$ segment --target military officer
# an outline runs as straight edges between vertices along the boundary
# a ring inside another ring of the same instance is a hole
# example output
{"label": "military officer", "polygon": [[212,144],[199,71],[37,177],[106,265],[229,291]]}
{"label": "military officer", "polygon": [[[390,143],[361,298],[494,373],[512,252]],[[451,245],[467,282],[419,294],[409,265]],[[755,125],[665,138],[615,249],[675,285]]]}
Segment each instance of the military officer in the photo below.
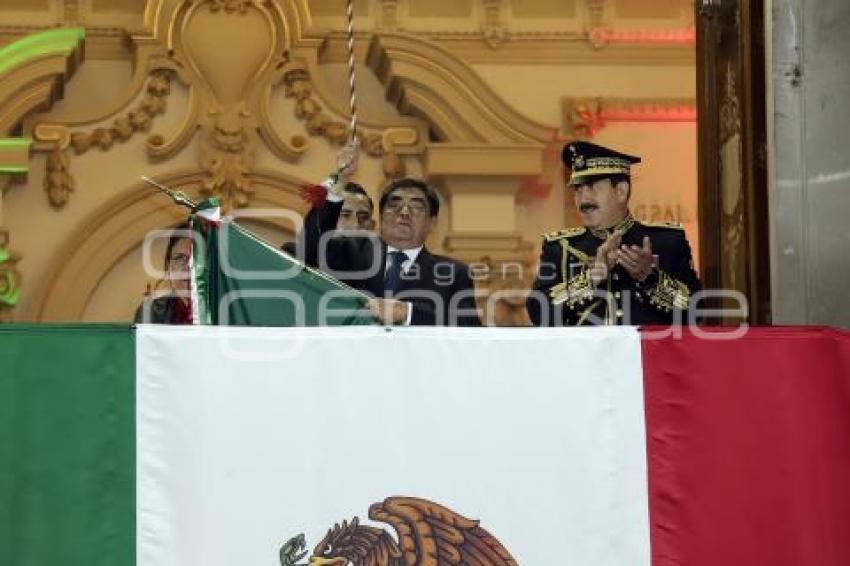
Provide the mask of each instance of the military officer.
{"label": "military officer", "polygon": [[540,326],[610,324],[659,324],[686,323],[690,297],[700,286],[693,267],[691,251],[681,226],[670,224],[650,224],[639,222],[630,215],[628,205],[631,189],[631,166],[640,162],[639,158],[614,151],[592,143],[577,141],[565,146],[561,157],[572,173],[569,182],[583,226],[545,234],[538,273],[527,303],[528,312],[533,324]]}

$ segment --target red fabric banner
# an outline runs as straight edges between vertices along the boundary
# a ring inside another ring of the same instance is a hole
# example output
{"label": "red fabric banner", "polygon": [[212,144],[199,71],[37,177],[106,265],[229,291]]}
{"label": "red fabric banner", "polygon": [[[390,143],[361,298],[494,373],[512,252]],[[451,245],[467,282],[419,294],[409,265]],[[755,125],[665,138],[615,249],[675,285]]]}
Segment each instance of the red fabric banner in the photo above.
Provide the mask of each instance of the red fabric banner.
{"label": "red fabric banner", "polygon": [[652,566],[850,566],[850,333],[824,328],[776,328],[750,328],[744,337],[720,341],[721,331],[711,332],[712,341],[685,329],[683,337],[652,339],[652,329],[644,330],[642,342],[647,429],[652,557]]}

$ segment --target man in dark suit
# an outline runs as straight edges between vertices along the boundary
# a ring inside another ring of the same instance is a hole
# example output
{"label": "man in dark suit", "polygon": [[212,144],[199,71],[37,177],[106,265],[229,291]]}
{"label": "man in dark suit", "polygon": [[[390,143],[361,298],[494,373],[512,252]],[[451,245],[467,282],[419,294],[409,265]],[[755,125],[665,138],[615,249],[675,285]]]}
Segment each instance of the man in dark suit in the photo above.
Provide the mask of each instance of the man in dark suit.
{"label": "man in dark suit", "polygon": [[562,159],[571,170],[570,184],[584,226],[545,234],[537,277],[526,308],[533,323],[540,326],[603,324],[629,324],[633,325],[687,323],[691,296],[700,287],[693,265],[690,248],[681,226],[669,224],[650,224],[638,222],[629,214],[628,203],[631,192],[630,168],[641,159],[586,142],[573,142],[564,148]]}
{"label": "man in dark suit", "polygon": [[[466,265],[446,257],[430,253],[423,244],[436,222],[440,203],[435,189],[420,179],[404,178],[390,183],[382,192],[379,202],[380,227],[379,236],[348,232],[335,232],[345,197],[339,188],[331,188],[324,203],[308,212],[301,234],[307,263],[329,273],[352,287],[362,290],[374,297],[369,303],[369,310],[385,325],[439,325],[480,326],[474,298],[474,287]],[[344,186],[344,182],[337,182],[336,187]]]}
{"label": "man in dark suit", "polygon": [[[352,230],[372,231],[375,227],[375,221],[373,220],[374,204],[372,199],[361,185],[353,182],[348,182],[343,186],[344,197],[338,221],[335,230]],[[297,247],[295,241],[289,241],[280,246],[282,250],[297,257]]]}

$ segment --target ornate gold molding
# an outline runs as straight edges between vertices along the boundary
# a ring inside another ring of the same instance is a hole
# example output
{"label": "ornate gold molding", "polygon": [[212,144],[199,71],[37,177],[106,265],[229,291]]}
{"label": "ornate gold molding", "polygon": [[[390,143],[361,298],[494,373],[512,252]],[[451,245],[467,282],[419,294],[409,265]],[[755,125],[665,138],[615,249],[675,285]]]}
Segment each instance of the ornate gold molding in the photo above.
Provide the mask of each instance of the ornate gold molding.
{"label": "ornate gold molding", "polygon": [[[261,140],[277,157],[293,163],[309,148],[309,137],[320,136],[336,146],[344,142],[348,134],[343,112],[329,112],[324,98],[315,96],[309,60],[320,44],[302,35],[310,20],[302,1],[292,0],[271,3],[257,0],[150,0],[144,17],[148,31],[130,37],[137,57],[131,88],[114,108],[95,117],[74,120],[48,117],[34,128],[38,151],[49,152],[45,185],[52,206],[62,208],[74,188],[67,149],[72,147],[78,156],[97,146],[105,152],[117,141],[125,141],[135,132],[148,131],[154,117],[164,112],[172,78],[187,86],[189,94],[188,108],[178,129],[168,138],[154,132],[146,141],[147,156],[158,161],[171,158],[184,149],[197,134],[199,138],[198,164],[208,173],[201,192],[220,197],[225,210],[247,206],[253,193],[249,174],[254,168],[257,145]],[[397,125],[376,125],[363,121],[364,129],[360,134],[367,155],[382,159],[384,174],[391,179],[405,174],[405,165],[398,152],[421,152],[419,128],[405,127],[405,120]],[[296,103],[296,116],[302,119],[308,136],[295,132],[285,136],[271,117],[270,104],[279,84]],[[147,76],[147,92],[140,105],[131,111],[124,110],[145,86]],[[96,124],[94,130],[74,131],[72,125]],[[308,55],[308,62],[293,59],[295,53]]]}
{"label": "ornate gold molding", "polygon": [[604,125],[604,121],[601,114],[602,99],[598,98],[594,99],[578,99],[566,98],[562,100],[563,131],[569,135],[579,138],[592,138]]}
{"label": "ornate gold molding", "polygon": [[70,198],[70,194],[76,191],[76,183],[70,171],[70,160],[66,151],[58,149],[49,151],[46,162],[46,169],[44,183],[44,188],[47,193],[49,203],[55,208],[63,208]]}
{"label": "ornate gold molding", "polygon": [[587,17],[588,27],[591,29],[601,29],[609,27],[609,23],[607,17],[609,13],[606,9],[608,3],[607,0],[584,0],[585,8],[587,12]]}
{"label": "ornate gold molding", "polygon": [[378,24],[379,29],[390,31],[394,31],[399,27],[398,10],[398,0],[380,0],[381,5],[381,9]]}
{"label": "ornate gold molding", "polygon": [[[306,66],[295,66],[283,75],[286,96],[295,99],[295,116],[304,122],[307,134],[324,137],[331,145],[340,146],[348,140],[348,125],[343,121],[335,120],[325,112],[322,104],[313,96],[314,86]],[[386,129],[383,134],[371,133],[360,131],[358,133],[364,152],[371,157],[381,158],[383,171],[387,181],[403,177],[406,173],[406,167],[397,152],[398,147],[418,145],[419,139],[418,130],[411,128],[400,127]],[[289,141],[292,147],[301,148],[307,146],[307,140],[297,134]],[[280,143],[272,139],[267,141],[273,143]]]}
{"label": "ornate gold molding", "polygon": [[608,98],[563,98],[562,102],[563,130],[567,136],[584,139],[591,138],[608,123],[617,122],[694,122],[696,118],[696,103],[694,99]]}
{"label": "ornate gold molding", "polygon": [[483,4],[482,23],[481,25],[483,37],[485,42],[490,48],[495,49],[500,47],[509,39],[509,32],[504,17],[504,13],[506,10],[506,4],[505,0],[484,0]]}
{"label": "ornate gold molding", "polygon": [[[200,129],[200,149],[199,162],[207,174],[202,187],[203,194],[219,197],[225,210],[246,206],[253,192],[248,174],[255,162],[255,150],[260,130],[270,126],[260,121],[260,100],[277,69],[286,63],[286,54],[293,42],[286,17],[279,6],[244,0],[204,0],[190,3],[182,2],[159,13],[152,24],[156,36],[166,38],[167,57],[182,70],[181,77],[192,91],[190,114],[196,119],[183,121],[183,129]],[[181,132],[174,137],[179,143],[164,145],[172,151],[180,150],[191,137]],[[286,147],[286,157],[291,158],[298,154],[300,148]]]}
{"label": "ornate gold molding", "polygon": [[552,134],[552,128],[529,119],[509,105],[486,84],[469,65],[448,51],[435,44],[407,34],[389,33],[374,37],[367,56],[367,64],[386,87],[387,97],[402,113],[427,116],[440,141],[463,143],[482,143],[486,141],[496,145],[530,145],[545,144]]}
{"label": "ornate gold molding", "polygon": [[[572,65],[619,66],[627,65],[644,66],[671,66],[694,65],[695,51],[694,44],[675,40],[680,34],[670,34],[670,38],[658,37],[656,42],[633,43],[619,40],[619,35],[606,40],[603,45],[595,46],[589,32],[527,32],[511,31],[506,37],[506,41],[496,46],[488,45],[482,31],[462,31],[454,32],[432,31],[406,32],[424,41],[431,42],[450,52],[468,64],[509,65]],[[322,52],[322,63],[344,63],[347,59],[346,35],[341,31],[330,31],[325,35],[326,42]],[[365,53],[372,38],[369,34],[361,33],[357,37],[356,53]],[[380,30],[379,36],[386,30]]]}
{"label": "ornate gold molding", "polygon": [[[90,132],[73,132],[70,137],[70,144],[76,155],[82,155],[95,146],[104,151],[108,150],[112,147],[114,142],[125,142],[137,132],[147,132],[150,128],[155,117],[164,113],[167,106],[167,99],[170,92],[171,72],[163,70],[152,72],[146,88],[146,95],[138,106],[121,117],[116,119],[110,127],[96,129]],[[158,136],[154,136],[148,141],[152,145],[157,145]]]}
{"label": "ornate gold molding", "polygon": [[[65,84],[82,61],[84,30],[77,28],[52,30],[38,33],[5,46],[0,51],[0,139],[9,132],[31,113],[49,108],[56,99],[60,98]],[[10,180],[18,181],[28,173],[31,140],[24,138],[0,140],[0,191],[4,191]],[[2,251],[5,266],[2,274],[7,302],[17,293],[15,281],[19,280],[14,269],[17,256],[5,249],[9,233],[4,233]],[[2,308],[8,313],[11,305],[7,304]]]}
{"label": "ornate gold molding", "polygon": [[256,0],[210,0],[211,8],[213,12],[223,10],[228,13],[239,12],[243,13],[247,11],[249,4],[253,3]]}
{"label": "ornate gold molding", "polygon": [[[647,65],[694,64],[694,31],[692,9],[685,7],[691,0],[684,0],[680,18],[665,22],[667,27],[629,28],[630,19],[616,19],[606,0],[585,0],[576,16],[565,20],[553,14],[551,27],[527,27],[521,18],[511,18],[508,0],[485,0],[472,18],[478,18],[479,22],[448,19],[445,27],[434,29],[430,23],[418,24],[417,19],[407,17],[398,0],[377,0],[373,15],[359,18],[358,27],[366,37],[374,32],[399,31],[433,41],[454,52],[470,63],[507,64],[587,64],[590,56],[594,65],[642,63]],[[336,45],[337,38],[344,43],[344,10],[336,17],[318,17],[314,26],[308,3],[296,0],[279,0],[287,13],[297,18],[295,29],[299,38],[307,38],[308,33],[318,33],[333,40],[329,55],[334,62],[344,62],[344,45]],[[138,34],[139,30],[122,27],[117,21],[113,26],[85,22],[89,41],[87,57],[91,59],[129,59],[133,54],[127,47],[127,35]],[[48,25],[0,25],[0,43],[5,38],[16,39],[24,35],[48,29]],[[80,0],[67,0],[69,7],[57,15],[62,25],[77,25],[80,20]],[[207,0],[219,10],[236,12],[247,8],[256,0]],[[168,10],[176,0],[151,0],[147,9],[147,23],[154,20],[156,11]]]}
{"label": "ornate gold molding", "polygon": [[[390,122],[370,119],[368,108],[364,108],[359,120],[362,130],[360,134],[361,139],[366,137],[373,142],[377,139],[370,135],[379,133],[384,154],[392,153],[397,157],[403,155],[421,155],[428,140],[428,126],[422,119],[402,116]],[[316,80],[319,64],[327,62],[323,56],[329,44],[326,40],[306,48],[294,50],[300,58],[287,65],[283,72],[283,77],[293,71],[310,84],[301,86],[302,92],[297,96],[305,96],[308,91],[314,103],[319,106],[328,119],[338,121],[343,117],[348,120],[347,107],[341,103],[342,97],[332,92],[320,81]],[[358,66],[365,63],[366,42],[356,42],[355,48]]]}
{"label": "ornate gold molding", "polygon": [[13,311],[19,301],[22,282],[20,273],[17,269],[17,264],[22,257],[9,248],[9,234],[8,230],[0,228],[0,323],[13,322]]}
{"label": "ornate gold molding", "polygon": [[741,134],[742,124],[739,97],[737,87],[737,78],[736,73],[731,62],[729,62],[723,74],[723,93],[720,106],[719,120],[720,132],[720,140],[721,144],[727,141],[737,134]]}
{"label": "ornate gold molding", "polygon": [[[71,193],[75,191],[76,184],[70,171],[70,159],[67,153],[69,146],[74,150],[75,155],[81,155],[96,147],[103,151],[109,151],[116,142],[124,143],[136,133],[149,131],[155,117],[165,112],[170,88],[170,71],[159,70],[152,73],[147,84],[146,95],[137,107],[114,120],[111,126],[94,128],[95,130],[71,132],[66,125],[53,123],[38,123],[33,131],[36,150],[48,153],[44,185],[50,204],[55,208],[61,209],[67,203]],[[153,135],[148,140],[149,147],[162,145],[161,136]]]}
{"label": "ornate gold molding", "polygon": [[5,136],[31,112],[48,109],[61,95],[65,84],[83,60],[84,30],[77,28],[61,28],[38,33],[19,40],[0,49],[0,137]]}

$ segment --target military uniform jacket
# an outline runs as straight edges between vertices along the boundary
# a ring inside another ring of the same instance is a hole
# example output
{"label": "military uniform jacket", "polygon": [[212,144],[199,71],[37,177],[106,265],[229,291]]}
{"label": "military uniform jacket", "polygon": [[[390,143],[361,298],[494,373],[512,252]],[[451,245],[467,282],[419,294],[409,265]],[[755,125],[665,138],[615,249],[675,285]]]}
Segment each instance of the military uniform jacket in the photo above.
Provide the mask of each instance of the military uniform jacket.
{"label": "military uniform jacket", "polygon": [[[680,226],[667,224],[643,224],[629,217],[620,225],[609,230],[594,230],[583,228],[572,228],[544,235],[539,271],[527,303],[527,309],[534,326],[611,324],[651,325],[655,324],[688,323],[687,311],[691,295],[699,289],[699,282],[693,267],[691,252],[683,230]],[[656,256],[656,266],[649,277],[641,283],[634,280],[622,266],[616,265],[609,273],[608,279],[595,286],[590,278],[590,268],[598,248],[615,229],[623,230],[622,244],[641,246],[645,235],[649,237],[653,255]]]}

